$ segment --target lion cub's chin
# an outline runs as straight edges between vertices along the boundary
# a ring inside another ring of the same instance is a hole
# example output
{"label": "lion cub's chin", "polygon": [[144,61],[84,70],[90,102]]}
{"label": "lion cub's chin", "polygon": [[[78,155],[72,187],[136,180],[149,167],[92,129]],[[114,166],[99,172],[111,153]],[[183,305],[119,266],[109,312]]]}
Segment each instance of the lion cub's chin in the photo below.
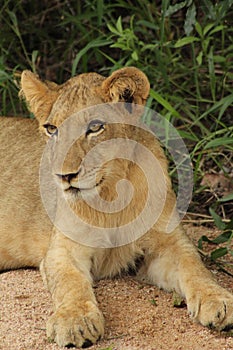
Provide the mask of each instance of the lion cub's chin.
{"label": "lion cub's chin", "polygon": [[96,187],[83,189],[77,188],[72,186],[67,189],[64,190],[64,195],[66,199],[67,200],[73,202],[80,200],[84,200],[88,198],[93,198],[99,195]]}

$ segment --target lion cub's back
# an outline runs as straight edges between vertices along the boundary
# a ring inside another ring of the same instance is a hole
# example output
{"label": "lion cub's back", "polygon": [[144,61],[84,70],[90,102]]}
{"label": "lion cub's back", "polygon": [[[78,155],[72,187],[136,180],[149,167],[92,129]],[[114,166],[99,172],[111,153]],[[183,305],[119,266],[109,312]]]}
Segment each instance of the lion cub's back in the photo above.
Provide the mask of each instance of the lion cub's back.
{"label": "lion cub's back", "polygon": [[40,199],[39,186],[39,178],[38,174],[40,161],[44,145],[37,129],[37,121],[24,118],[16,118],[0,117],[0,184],[0,269],[5,269],[26,266],[37,266],[45,253],[47,246],[51,229],[51,225],[44,210]]}

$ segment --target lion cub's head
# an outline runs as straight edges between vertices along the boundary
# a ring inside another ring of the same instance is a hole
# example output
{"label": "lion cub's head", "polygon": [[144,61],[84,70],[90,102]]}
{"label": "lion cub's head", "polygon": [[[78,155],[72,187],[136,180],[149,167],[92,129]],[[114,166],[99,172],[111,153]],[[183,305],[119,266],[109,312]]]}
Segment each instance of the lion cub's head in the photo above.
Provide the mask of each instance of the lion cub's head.
{"label": "lion cub's head", "polygon": [[[124,125],[122,121],[134,118],[132,111],[132,104],[145,104],[149,91],[149,82],[145,75],[139,70],[133,67],[116,70],[111,76],[107,78],[95,73],[82,74],[70,79],[66,83],[59,85],[49,82],[42,82],[36,75],[29,71],[23,71],[21,81],[21,93],[25,98],[31,111],[39,122],[40,130],[56,144],[56,151],[53,157],[53,171],[57,181],[70,198],[78,198],[80,194],[87,196],[94,193],[97,189],[106,199],[111,200],[114,195],[114,185],[121,179],[125,177],[130,163],[124,159],[118,159],[125,146],[125,142],[120,146],[113,142],[108,144],[104,142],[117,139],[129,139],[134,131],[132,125]],[[96,145],[100,145],[96,149],[94,155],[89,162],[85,161],[85,157]],[[122,102],[120,110],[115,108],[117,102]]]}

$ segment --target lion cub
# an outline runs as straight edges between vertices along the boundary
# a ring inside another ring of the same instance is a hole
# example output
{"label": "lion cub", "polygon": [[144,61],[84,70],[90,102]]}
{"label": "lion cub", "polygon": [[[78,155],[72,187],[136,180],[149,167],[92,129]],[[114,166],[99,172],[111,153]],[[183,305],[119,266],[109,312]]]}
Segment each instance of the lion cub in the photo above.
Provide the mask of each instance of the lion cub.
{"label": "lion cub", "polygon": [[[13,118],[1,118],[0,139],[1,150],[0,215],[0,270],[32,266],[40,267],[42,277],[52,296],[55,310],[47,324],[47,336],[61,346],[87,347],[97,342],[104,334],[104,321],[92,288],[92,280],[114,276],[134,267],[139,279],[170,291],[174,290],[186,298],[189,315],[203,325],[220,330],[229,329],[233,324],[233,295],[219,286],[204,266],[196,250],[182,229],[175,210],[176,200],[167,171],[167,161],[159,142],[140,123],[136,105],[144,106],[149,93],[149,81],[141,71],[131,66],[115,71],[108,79],[95,73],[83,74],[72,78],[62,85],[42,81],[30,71],[23,71],[21,81],[21,93],[37,119]],[[145,176],[142,163],[146,166],[151,156],[152,162],[147,170],[154,176]],[[137,272],[135,261],[139,258],[142,263]],[[166,230],[170,222],[172,230]]]}

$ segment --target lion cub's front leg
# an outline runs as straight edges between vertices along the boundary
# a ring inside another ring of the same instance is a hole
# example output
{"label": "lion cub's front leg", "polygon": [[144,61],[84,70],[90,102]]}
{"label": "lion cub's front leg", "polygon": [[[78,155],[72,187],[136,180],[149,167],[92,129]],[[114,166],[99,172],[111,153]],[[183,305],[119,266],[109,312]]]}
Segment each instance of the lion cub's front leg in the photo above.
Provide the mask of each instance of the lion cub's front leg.
{"label": "lion cub's front leg", "polygon": [[47,323],[47,335],[50,339],[55,341],[60,346],[68,346],[87,347],[95,343],[104,334],[104,322],[102,313],[98,308],[96,300],[92,289],[90,272],[92,249],[87,247],[80,246],[59,233],[56,233],[52,239],[51,245],[44,260],[41,265],[41,271],[44,281],[47,285],[54,301],[55,311]]}
{"label": "lion cub's front leg", "polygon": [[160,233],[155,240],[158,248],[154,247],[154,252],[150,251],[150,257],[147,261],[145,266],[139,272],[139,278],[156,284],[160,287],[170,291],[174,290],[186,298],[188,310],[191,317],[205,326],[219,330],[228,330],[233,328],[233,294],[232,294],[217,284],[212,275],[206,268],[202,262],[197,251],[183,231],[179,226],[172,234]]}

